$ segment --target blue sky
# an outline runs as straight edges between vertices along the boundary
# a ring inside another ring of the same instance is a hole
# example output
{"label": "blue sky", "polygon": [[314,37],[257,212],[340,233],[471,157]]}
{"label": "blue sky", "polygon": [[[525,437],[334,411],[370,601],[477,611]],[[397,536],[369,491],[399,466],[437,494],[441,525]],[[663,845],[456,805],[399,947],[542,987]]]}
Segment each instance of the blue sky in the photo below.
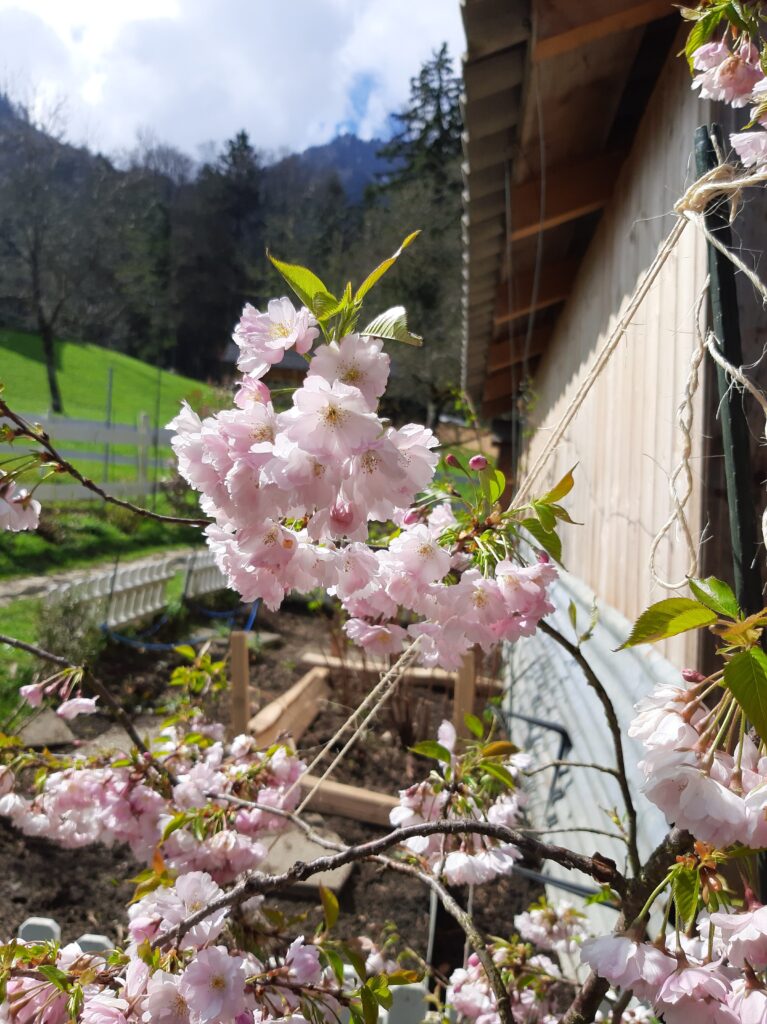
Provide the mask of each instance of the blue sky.
{"label": "blue sky", "polygon": [[322,143],[341,130],[354,130],[366,139],[386,132],[388,114],[407,100],[409,80],[429,54],[445,40],[456,59],[463,53],[464,39],[457,0],[121,0],[0,0],[0,86],[48,121],[53,115],[69,138],[109,153],[132,147],[138,131],[147,132],[196,156],[202,143],[219,143],[244,127],[258,147],[276,153]]}

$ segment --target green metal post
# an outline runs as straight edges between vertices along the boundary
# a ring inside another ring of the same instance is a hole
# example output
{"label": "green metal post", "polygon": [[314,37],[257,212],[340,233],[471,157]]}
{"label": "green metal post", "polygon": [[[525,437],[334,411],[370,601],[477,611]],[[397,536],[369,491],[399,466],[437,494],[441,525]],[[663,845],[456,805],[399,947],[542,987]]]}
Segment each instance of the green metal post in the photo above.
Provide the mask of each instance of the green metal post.
{"label": "green metal post", "polygon": [[[741,607],[750,615],[764,607],[761,577],[757,556],[756,508],[752,488],[752,472],[750,463],[748,426],[742,404],[742,395],[732,384],[723,369],[717,365],[717,375],[723,442],[727,497],[733,558],[733,579],[735,592]],[[709,243],[708,256],[712,326],[719,349],[730,364],[739,367],[743,364],[736,285],[733,263],[721,252]],[[720,126],[699,126],[695,134],[696,174],[701,175],[717,165],[716,145],[722,153],[724,146]],[[714,200],[704,212],[707,229],[729,249],[732,243],[727,201]]]}

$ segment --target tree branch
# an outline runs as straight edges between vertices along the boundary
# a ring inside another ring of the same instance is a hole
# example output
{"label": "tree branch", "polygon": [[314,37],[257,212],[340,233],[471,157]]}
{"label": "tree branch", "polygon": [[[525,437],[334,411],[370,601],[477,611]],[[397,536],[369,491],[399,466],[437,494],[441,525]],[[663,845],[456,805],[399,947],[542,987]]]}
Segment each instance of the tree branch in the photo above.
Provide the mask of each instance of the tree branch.
{"label": "tree branch", "polygon": [[541,842],[505,826],[472,819],[427,822],[394,830],[387,835],[344,850],[336,854],[318,858],[310,862],[297,861],[287,871],[277,875],[266,875],[254,871],[228,891],[166,932],[155,938],[153,947],[162,947],[174,940],[180,940],[189,929],[216,911],[244,902],[254,895],[277,891],[321,872],[328,871],[375,855],[412,837],[438,834],[455,835],[470,833],[485,835],[514,845],[530,857],[554,861],[567,869],[582,871],[603,885],[607,884],[620,893],[625,892],[626,881],[613,862],[596,854],[588,857],[560,847]]}
{"label": "tree branch", "polygon": [[201,527],[209,526],[209,520],[167,515],[157,513],[126,500],[108,494],[103,488],[87,477],[62,455],[58,452],[45,431],[37,431],[13,410],[0,398],[0,415],[4,416],[16,424],[20,432],[17,436],[27,437],[39,444],[47,454],[51,462],[56,464],[60,470],[71,476],[84,486],[107,502],[129,510],[142,517],[162,522]]}
{"label": "tree branch", "polygon": [[602,705],[613,742],[617,771],[617,780],[620,787],[628,821],[628,845],[629,863],[635,876],[640,872],[640,861],[637,843],[637,815],[628,784],[620,726],[611,700],[605,688],[584,656],[579,647],[569,641],[556,629],[542,618],[537,627],[562,647],[576,661],[583,672],[588,684],[594,691]]}

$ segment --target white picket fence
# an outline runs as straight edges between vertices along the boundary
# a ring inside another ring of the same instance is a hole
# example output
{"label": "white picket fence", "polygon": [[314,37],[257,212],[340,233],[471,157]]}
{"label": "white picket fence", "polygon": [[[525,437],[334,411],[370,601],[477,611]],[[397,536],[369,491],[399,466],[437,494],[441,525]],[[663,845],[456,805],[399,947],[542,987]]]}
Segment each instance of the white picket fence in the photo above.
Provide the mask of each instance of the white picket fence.
{"label": "white picket fence", "polygon": [[[55,602],[68,598],[91,605],[98,604],[104,623],[110,628],[116,628],[158,613],[167,606],[167,584],[179,571],[179,557],[177,553],[156,561],[135,565],[118,566],[114,569],[94,573],[83,579],[57,585],[49,591],[45,601]],[[214,562],[211,553],[206,550],[190,554],[181,566],[186,575],[184,592],[186,597],[197,597],[226,588],[225,578]]]}
{"label": "white picket fence", "polygon": [[[173,432],[164,428],[154,430],[146,413],[140,416],[137,426],[122,424],[107,424],[96,421],[56,417],[49,414],[20,413],[27,422],[40,426],[49,436],[62,455],[77,465],[79,461],[104,465],[105,473],[109,466],[130,465],[135,467],[135,478],[130,480],[110,481],[96,480],[109,495],[142,497],[152,491],[154,472],[168,466],[168,459],[150,458],[152,447],[169,445]],[[45,483],[36,488],[35,495],[41,501],[59,500],[63,501],[93,499],[94,493],[75,481],[66,483]],[[0,444],[0,455],[22,452],[26,442],[18,441],[12,445]],[[136,450],[132,455],[113,452],[112,448],[118,445],[130,446]],[[61,441],[77,441],[86,446],[76,450],[62,448]],[[0,419],[0,425],[9,421]]]}

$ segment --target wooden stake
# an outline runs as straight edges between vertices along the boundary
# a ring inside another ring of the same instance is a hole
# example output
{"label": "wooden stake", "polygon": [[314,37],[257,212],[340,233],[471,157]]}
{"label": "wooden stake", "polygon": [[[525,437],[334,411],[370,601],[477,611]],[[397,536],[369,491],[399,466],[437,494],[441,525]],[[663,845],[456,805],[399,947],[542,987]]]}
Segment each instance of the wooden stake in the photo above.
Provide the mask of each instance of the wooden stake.
{"label": "wooden stake", "polygon": [[230,696],[230,727],[232,736],[236,736],[247,732],[250,715],[249,698],[249,666],[248,633],[244,631],[232,631],[230,638],[230,671],[231,675]]}
{"label": "wooden stake", "polygon": [[473,649],[464,656],[462,664],[457,673],[454,692],[454,706],[453,723],[458,737],[465,737],[470,734],[465,724],[464,718],[467,713],[473,713],[474,709],[476,690],[476,663]]}

